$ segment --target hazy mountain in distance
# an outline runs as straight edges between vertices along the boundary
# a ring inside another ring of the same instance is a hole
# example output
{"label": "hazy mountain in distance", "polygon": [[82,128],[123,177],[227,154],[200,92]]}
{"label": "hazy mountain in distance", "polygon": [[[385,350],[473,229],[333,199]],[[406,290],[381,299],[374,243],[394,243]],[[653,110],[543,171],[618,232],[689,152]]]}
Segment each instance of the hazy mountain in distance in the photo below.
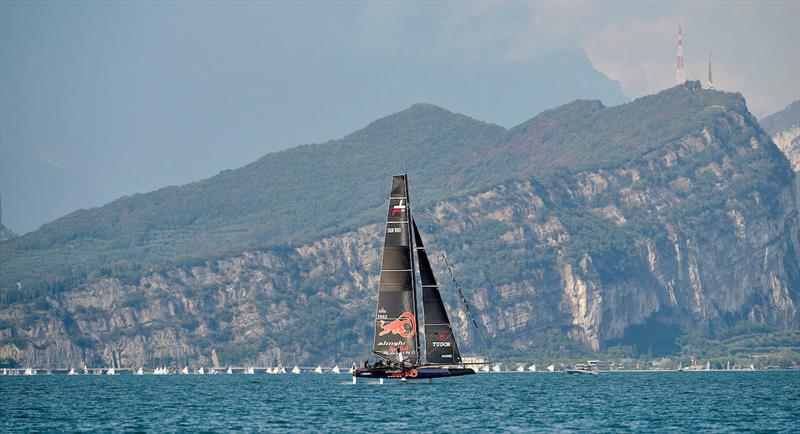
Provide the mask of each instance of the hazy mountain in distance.
{"label": "hazy mountain in distance", "polygon": [[766,117],[758,121],[762,126],[771,136],[773,140],[778,147],[784,154],[790,162],[795,172],[800,172],[800,100],[797,100],[782,110]]}
{"label": "hazy mountain in distance", "polygon": [[[473,117],[507,127],[521,123],[532,114],[577,99],[597,99],[610,106],[627,100],[619,84],[596,70],[581,49],[552,52],[527,61],[445,59],[409,62],[406,55],[363,56],[356,53],[342,53],[334,62],[330,54],[314,51],[292,58],[290,64],[277,64],[265,70],[238,70],[225,63],[206,65],[203,74],[184,74],[164,69],[156,82],[147,81],[150,75],[143,74],[121,85],[101,82],[110,87],[103,94],[81,88],[61,76],[52,85],[72,89],[65,97],[76,108],[65,113],[4,106],[0,114],[3,126],[15,140],[4,141],[2,166],[6,224],[17,233],[26,233],[53,219],[79,209],[102,205],[112,198],[154,190],[167,185],[182,185],[249,162],[269,151],[341,137],[372,121],[377,113],[393,113],[420,101],[436,104]],[[48,160],[21,143],[60,143],[48,148]],[[25,100],[26,94],[13,87],[4,100]],[[207,75],[226,85],[209,86]],[[170,112],[160,112],[164,101],[170,101]]]}
{"label": "hazy mountain in distance", "polygon": [[62,157],[59,152],[46,149],[4,145],[0,162],[0,192],[3,202],[3,224],[14,232],[23,233],[36,229],[43,224],[77,209],[95,207],[106,203],[113,198],[98,186],[99,180],[91,178],[91,168]]}

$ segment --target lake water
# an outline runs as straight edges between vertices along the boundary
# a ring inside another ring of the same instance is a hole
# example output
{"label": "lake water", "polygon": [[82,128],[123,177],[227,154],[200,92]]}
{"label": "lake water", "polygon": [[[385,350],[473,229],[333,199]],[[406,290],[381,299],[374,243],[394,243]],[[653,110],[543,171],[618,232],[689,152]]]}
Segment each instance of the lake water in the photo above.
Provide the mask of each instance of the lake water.
{"label": "lake water", "polygon": [[657,432],[800,431],[800,372],[717,372],[655,373],[604,373],[598,376],[537,373],[480,374],[474,376],[434,380],[434,384],[362,381],[352,386],[349,375],[311,374],[296,375],[114,376],[69,376],[0,377],[0,394],[2,398],[0,432],[33,431],[265,431],[382,432],[407,430],[428,432],[533,431],[642,431]]}

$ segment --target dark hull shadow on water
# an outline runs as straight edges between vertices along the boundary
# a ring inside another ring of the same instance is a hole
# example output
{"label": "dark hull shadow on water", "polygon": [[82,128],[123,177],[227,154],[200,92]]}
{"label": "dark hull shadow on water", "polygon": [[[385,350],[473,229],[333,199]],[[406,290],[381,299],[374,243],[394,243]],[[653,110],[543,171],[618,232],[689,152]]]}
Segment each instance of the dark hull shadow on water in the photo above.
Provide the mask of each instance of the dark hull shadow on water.
{"label": "dark hull shadow on water", "polygon": [[384,385],[361,379],[354,386],[349,375],[310,375],[100,376],[69,376],[0,377],[0,390],[4,400],[0,426],[1,432],[56,431],[288,431],[385,432],[402,430],[432,432],[531,431],[668,431],[691,432],[760,431],[797,432],[800,403],[800,372],[684,373],[621,373],[579,376],[556,373],[485,374],[428,381],[386,381]]}

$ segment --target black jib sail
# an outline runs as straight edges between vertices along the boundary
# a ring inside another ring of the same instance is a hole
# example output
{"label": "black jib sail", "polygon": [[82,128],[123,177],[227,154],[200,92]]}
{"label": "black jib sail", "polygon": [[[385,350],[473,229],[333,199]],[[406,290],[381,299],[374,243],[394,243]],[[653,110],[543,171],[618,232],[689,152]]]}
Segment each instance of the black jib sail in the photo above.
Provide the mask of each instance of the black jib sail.
{"label": "black jib sail", "polygon": [[381,269],[373,349],[374,353],[392,362],[414,364],[419,364],[419,340],[418,335],[413,256],[411,250],[410,213],[406,175],[393,175],[388,211]]}
{"label": "black jib sail", "polygon": [[425,357],[428,364],[460,364],[462,360],[458,348],[447,313],[420,234],[416,224],[412,218],[412,223],[418,261],[423,297],[425,347]]}

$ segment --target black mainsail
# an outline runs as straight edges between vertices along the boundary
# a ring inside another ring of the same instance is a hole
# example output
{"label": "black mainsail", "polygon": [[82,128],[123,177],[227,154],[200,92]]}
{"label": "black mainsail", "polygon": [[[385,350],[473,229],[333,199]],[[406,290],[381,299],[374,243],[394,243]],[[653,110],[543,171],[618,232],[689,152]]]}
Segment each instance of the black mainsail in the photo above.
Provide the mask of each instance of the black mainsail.
{"label": "black mainsail", "polygon": [[390,362],[397,363],[403,362],[415,365],[419,363],[419,340],[418,336],[414,273],[410,225],[410,212],[406,174],[393,176],[388,211],[381,269],[373,348],[374,353]]}
{"label": "black mainsail", "polygon": [[460,364],[462,360],[448,316],[419,231],[416,224],[412,218],[412,225],[418,261],[422,291],[424,319],[425,351],[425,360],[431,364]]}

